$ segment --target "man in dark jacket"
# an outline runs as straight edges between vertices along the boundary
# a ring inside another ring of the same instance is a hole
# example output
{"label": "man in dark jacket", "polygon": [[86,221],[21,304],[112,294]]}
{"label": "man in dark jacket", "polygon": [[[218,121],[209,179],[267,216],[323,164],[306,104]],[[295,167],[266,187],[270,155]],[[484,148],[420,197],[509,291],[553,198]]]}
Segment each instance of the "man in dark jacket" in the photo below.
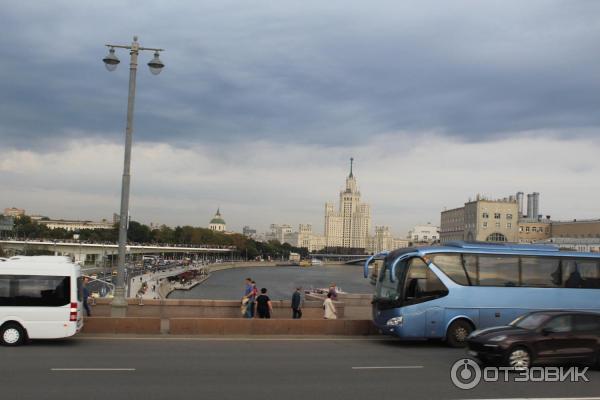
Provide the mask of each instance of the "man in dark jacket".
{"label": "man in dark jacket", "polygon": [[83,304],[87,317],[91,316],[91,313],[90,308],[88,302],[88,298],[90,297],[90,293],[88,287],[89,278],[85,277],[83,281]]}
{"label": "man in dark jacket", "polygon": [[292,296],[291,307],[293,311],[293,319],[299,319],[302,317],[302,313],[301,309],[302,305],[302,300],[301,289],[302,288],[298,287]]}

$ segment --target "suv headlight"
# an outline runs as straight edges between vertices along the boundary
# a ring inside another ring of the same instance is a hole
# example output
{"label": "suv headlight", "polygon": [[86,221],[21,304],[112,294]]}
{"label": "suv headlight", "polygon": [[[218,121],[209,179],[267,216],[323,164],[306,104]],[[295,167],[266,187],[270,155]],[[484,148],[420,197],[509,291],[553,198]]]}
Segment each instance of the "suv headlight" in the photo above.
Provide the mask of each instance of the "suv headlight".
{"label": "suv headlight", "polygon": [[403,321],[403,317],[401,316],[397,316],[399,317],[396,317],[389,319],[386,323],[387,326],[398,326],[402,325]]}
{"label": "suv headlight", "polygon": [[496,342],[502,341],[506,339],[508,337],[505,335],[498,335],[500,336],[496,336],[490,339],[489,340],[489,341]]}

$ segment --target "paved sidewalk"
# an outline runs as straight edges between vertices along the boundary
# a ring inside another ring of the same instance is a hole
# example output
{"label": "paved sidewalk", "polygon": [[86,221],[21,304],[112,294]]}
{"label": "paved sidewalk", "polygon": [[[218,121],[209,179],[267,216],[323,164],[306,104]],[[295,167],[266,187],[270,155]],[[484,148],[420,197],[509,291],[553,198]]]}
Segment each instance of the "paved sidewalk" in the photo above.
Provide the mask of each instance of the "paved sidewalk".
{"label": "paved sidewalk", "polygon": [[[159,292],[160,281],[169,277],[177,275],[186,271],[204,268],[205,266],[201,265],[197,265],[195,266],[182,266],[174,267],[168,270],[155,273],[153,272],[143,274],[143,275],[134,277],[131,281],[130,298],[139,298],[137,295],[145,282],[147,285],[147,289],[142,296],[142,299],[161,299]],[[152,290],[153,286],[156,290]]]}

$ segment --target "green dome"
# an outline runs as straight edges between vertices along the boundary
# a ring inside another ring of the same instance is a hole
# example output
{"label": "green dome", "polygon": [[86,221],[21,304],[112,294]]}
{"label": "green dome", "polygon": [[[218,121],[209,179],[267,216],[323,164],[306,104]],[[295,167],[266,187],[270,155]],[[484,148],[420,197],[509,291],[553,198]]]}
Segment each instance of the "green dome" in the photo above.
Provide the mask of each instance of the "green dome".
{"label": "green dome", "polygon": [[210,224],[221,224],[225,225],[226,224],[224,220],[223,219],[219,217],[214,217],[210,222]]}

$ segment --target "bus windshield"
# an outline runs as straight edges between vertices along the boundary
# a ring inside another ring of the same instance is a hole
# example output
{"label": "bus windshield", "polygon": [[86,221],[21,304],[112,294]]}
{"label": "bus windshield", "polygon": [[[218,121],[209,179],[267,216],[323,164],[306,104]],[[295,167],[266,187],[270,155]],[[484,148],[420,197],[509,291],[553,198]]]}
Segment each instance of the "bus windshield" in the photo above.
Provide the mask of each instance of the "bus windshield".
{"label": "bus windshield", "polygon": [[390,277],[392,264],[394,260],[390,259],[384,263],[379,273],[376,285],[376,292],[375,299],[380,302],[398,303],[400,299],[400,277],[402,276],[402,272],[406,267],[406,260],[399,262],[396,267],[395,272],[394,282],[391,281]]}

